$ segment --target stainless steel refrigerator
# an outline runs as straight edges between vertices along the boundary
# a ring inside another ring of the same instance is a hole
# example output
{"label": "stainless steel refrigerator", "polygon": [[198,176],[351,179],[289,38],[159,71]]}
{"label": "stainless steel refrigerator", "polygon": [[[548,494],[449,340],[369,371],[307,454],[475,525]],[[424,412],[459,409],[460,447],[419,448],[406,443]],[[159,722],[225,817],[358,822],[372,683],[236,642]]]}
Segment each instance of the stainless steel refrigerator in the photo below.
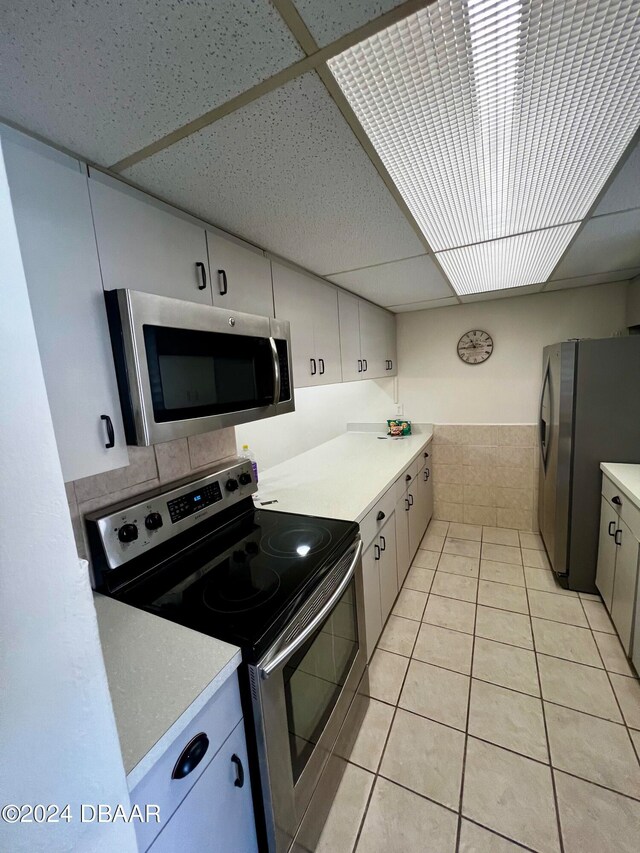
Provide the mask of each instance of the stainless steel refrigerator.
{"label": "stainless steel refrigerator", "polygon": [[564,587],[585,592],[596,592],[595,583],[598,541],[601,481],[600,462],[640,462],[640,335],[604,339],[569,341],[545,347],[543,351],[543,374],[539,416],[540,466],[538,516],[541,534],[552,568]]}

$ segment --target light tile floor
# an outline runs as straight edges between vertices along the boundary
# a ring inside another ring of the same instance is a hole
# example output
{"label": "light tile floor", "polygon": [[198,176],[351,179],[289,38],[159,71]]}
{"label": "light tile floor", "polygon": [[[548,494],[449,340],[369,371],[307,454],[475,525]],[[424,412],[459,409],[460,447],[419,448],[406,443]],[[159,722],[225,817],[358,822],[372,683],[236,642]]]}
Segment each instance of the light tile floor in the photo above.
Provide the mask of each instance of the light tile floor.
{"label": "light tile floor", "polygon": [[427,531],[370,664],[370,705],[318,849],[339,853],[515,853],[522,848],[543,853],[636,853],[640,848],[640,683],[628,662],[599,597],[562,590],[549,569],[539,535],[472,525],[434,522]]}

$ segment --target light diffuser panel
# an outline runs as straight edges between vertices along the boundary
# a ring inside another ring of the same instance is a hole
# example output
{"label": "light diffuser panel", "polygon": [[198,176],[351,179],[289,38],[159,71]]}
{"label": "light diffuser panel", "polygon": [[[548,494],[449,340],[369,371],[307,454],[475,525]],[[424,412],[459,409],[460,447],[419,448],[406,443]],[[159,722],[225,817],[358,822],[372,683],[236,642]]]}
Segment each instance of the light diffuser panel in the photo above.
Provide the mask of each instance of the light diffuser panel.
{"label": "light diffuser panel", "polygon": [[[332,59],[328,65],[430,244],[438,252],[582,220],[640,123],[640,22],[638,0],[439,0]],[[517,270],[517,279],[539,281],[537,269],[552,268],[547,259],[536,258],[536,271]],[[546,252],[557,251],[556,243],[548,235],[539,239]],[[453,276],[455,290],[467,286]],[[487,281],[488,290],[500,286]],[[573,234],[573,228],[555,234]],[[487,249],[487,258],[498,250]]]}

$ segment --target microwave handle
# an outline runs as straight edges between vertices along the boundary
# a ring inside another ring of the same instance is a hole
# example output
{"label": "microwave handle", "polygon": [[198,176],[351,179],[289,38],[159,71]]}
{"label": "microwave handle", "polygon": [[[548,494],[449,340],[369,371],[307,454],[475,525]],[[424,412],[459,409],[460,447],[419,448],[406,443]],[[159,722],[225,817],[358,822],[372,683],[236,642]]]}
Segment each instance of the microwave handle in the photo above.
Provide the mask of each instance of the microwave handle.
{"label": "microwave handle", "polygon": [[358,539],[353,558],[347,571],[336,589],[320,610],[295,639],[283,649],[276,654],[269,662],[263,665],[257,664],[262,679],[266,679],[289,659],[294,652],[298,649],[326,618],[343,594],[353,577],[358,563],[361,557],[363,546],[362,540]]}
{"label": "microwave handle", "polygon": [[272,354],[273,377],[274,385],[274,403],[280,403],[281,384],[279,357],[275,340],[273,337],[270,337],[270,342]]}

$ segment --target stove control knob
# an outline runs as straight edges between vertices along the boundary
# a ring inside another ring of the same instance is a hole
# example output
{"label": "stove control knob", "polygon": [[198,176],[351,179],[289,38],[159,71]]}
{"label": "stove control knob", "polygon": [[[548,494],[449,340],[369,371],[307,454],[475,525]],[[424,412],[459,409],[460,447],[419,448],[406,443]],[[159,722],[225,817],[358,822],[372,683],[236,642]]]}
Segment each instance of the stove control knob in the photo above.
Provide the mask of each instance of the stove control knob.
{"label": "stove control knob", "polygon": [[137,540],[138,536],[138,529],[136,525],[131,523],[126,523],[118,531],[118,538],[121,543],[128,543]]}
{"label": "stove control knob", "polygon": [[161,514],[157,512],[152,512],[146,516],[145,521],[145,527],[149,530],[157,530],[163,526],[163,520]]}
{"label": "stove control knob", "polygon": [[250,473],[245,472],[240,474],[238,479],[241,485],[246,485],[252,482],[252,478]]}
{"label": "stove control knob", "polygon": [[232,492],[238,489],[238,481],[235,479],[231,478],[226,482],[226,486],[227,491]]}

